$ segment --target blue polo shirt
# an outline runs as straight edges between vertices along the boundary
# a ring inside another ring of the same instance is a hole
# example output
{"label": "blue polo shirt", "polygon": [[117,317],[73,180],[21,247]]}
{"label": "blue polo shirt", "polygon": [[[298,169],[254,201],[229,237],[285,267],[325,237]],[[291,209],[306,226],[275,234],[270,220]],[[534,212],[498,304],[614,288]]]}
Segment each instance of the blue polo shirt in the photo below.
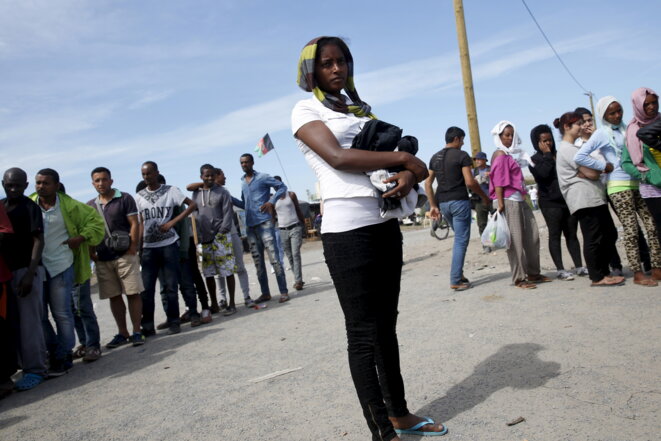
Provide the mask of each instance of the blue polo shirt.
{"label": "blue polo shirt", "polygon": [[[242,195],[240,200],[232,198],[234,205],[245,210],[246,220],[247,227],[252,227],[273,219],[268,212],[261,213],[259,209],[264,203],[270,202],[275,206],[275,202],[287,192],[287,188],[285,184],[264,173],[259,173],[253,169],[253,176],[249,183],[246,180],[246,174],[241,178],[242,182]],[[270,196],[271,187],[276,190],[274,195]]]}

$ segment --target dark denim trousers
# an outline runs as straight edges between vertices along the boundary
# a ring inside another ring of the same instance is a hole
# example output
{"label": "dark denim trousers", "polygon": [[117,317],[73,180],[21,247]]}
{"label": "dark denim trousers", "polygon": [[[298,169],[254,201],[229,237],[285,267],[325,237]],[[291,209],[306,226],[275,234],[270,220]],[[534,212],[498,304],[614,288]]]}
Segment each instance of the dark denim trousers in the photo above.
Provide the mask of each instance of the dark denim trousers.
{"label": "dark denim trousers", "polygon": [[348,343],[349,366],[358,397],[373,440],[389,440],[397,436],[388,417],[400,417],[408,414],[402,377],[400,371],[399,351],[396,331],[402,262],[402,238],[397,221],[393,219],[387,222],[340,233],[326,233],[322,235],[324,254],[344,314]]}
{"label": "dark denim trousers", "polygon": [[[44,301],[44,313],[42,317],[42,322],[45,341],[50,354],[51,359],[66,360],[71,354],[75,344],[74,319],[72,305],[72,299],[74,279],[74,268],[72,264],[68,269],[59,274],[54,277],[50,276],[47,271],[43,289]],[[48,317],[48,309],[50,309],[52,315],[56,326],[57,332],[56,333]]]}
{"label": "dark denim trousers", "polygon": [[179,323],[179,308],[177,288],[178,284],[179,246],[176,242],[168,246],[155,248],[143,248],[141,261],[144,290],[141,294],[143,305],[143,312],[141,324],[144,329],[154,330],[155,290],[156,282],[158,278],[159,271],[163,272],[162,288],[163,294],[167,299],[167,305],[166,314],[169,324]]}
{"label": "dark denim trousers", "polygon": [[[191,263],[188,259],[179,259],[177,278],[179,288],[185,304],[191,316],[199,316],[199,313],[197,309],[197,293],[194,281]],[[163,286],[166,286],[163,269],[159,273],[159,282],[161,286],[161,299],[164,311],[168,311],[168,300],[167,293]]]}
{"label": "dark denim trousers", "polygon": [[100,332],[97,318],[95,314],[91,297],[90,280],[87,280],[85,283],[74,285],[72,298],[73,300],[74,324],[79,343],[87,347],[92,347],[100,349]]}

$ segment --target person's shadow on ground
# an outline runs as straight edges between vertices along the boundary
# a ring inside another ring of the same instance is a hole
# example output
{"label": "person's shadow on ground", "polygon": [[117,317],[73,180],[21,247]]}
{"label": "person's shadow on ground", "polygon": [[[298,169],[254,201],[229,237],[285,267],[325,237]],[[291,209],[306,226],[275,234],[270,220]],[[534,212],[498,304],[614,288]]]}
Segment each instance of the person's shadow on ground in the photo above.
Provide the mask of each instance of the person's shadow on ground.
{"label": "person's shadow on ground", "polygon": [[448,421],[465,411],[470,409],[485,401],[491,395],[501,389],[508,387],[518,389],[532,389],[542,386],[549,380],[560,375],[560,363],[543,361],[538,357],[538,353],[545,348],[541,345],[532,343],[521,344],[510,344],[502,347],[495,353],[476,366],[472,374],[448,390],[444,396],[437,399],[418,410],[415,414],[442,416],[443,421]]}

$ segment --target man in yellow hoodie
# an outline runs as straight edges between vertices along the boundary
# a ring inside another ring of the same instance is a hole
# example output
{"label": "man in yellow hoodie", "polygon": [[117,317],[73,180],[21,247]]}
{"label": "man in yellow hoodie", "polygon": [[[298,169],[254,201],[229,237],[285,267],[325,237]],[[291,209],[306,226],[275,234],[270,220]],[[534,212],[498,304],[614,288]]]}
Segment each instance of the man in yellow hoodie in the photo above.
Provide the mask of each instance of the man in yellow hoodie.
{"label": "man in yellow hoodie", "polygon": [[[46,272],[46,280],[44,286],[44,303],[49,306],[57,327],[57,334],[45,314],[43,325],[45,337],[50,356],[49,376],[59,376],[65,374],[72,366],[72,351],[75,341],[72,301],[74,285],[84,287],[91,277],[89,246],[95,246],[102,241],[105,233],[103,221],[98,212],[91,207],[70,197],[62,192],[58,191],[60,184],[59,173],[49,168],[38,171],[35,181],[36,192],[30,196],[41,208],[43,218],[45,243],[42,259]],[[90,328],[95,326],[98,334],[98,326],[95,316]],[[89,295],[89,289],[79,289],[80,293]]]}

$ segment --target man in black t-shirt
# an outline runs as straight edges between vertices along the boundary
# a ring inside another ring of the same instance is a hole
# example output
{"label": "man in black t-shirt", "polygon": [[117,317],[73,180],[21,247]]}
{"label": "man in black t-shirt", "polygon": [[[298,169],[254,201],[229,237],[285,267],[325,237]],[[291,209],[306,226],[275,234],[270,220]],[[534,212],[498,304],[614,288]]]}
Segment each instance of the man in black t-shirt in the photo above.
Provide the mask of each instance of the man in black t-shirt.
{"label": "man in black t-shirt", "polygon": [[[99,195],[86,203],[101,212],[105,220],[106,232],[104,239],[91,253],[91,257],[96,263],[96,268],[100,299],[109,299],[110,307],[119,332],[105,346],[111,349],[130,342],[134,346],[144,345],[145,337],[141,332],[140,324],[142,313],[142,302],[140,294],[144,289],[140,268],[138,253],[139,233],[138,210],[133,197],[112,187],[113,183],[110,170],[104,167],[98,167],[91,171],[92,184]],[[106,246],[109,233],[123,232],[130,234],[130,247],[125,251],[119,252]],[[132,328],[132,334],[128,328],[126,318],[127,309],[122,294],[126,295]]]}
{"label": "man in black t-shirt", "polygon": [[42,328],[43,304],[43,291],[44,270],[40,263],[44,244],[44,232],[42,215],[39,206],[23,194],[28,185],[26,172],[18,168],[11,168],[4,173],[2,184],[8,198],[2,200],[15,233],[5,239],[3,257],[13,276],[12,282],[12,292],[16,294],[20,325],[20,354],[23,376],[14,386],[19,390],[28,390],[40,384],[46,377],[46,344]]}
{"label": "man in black t-shirt", "polygon": [[[463,267],[467,248],[470,237],[471,219],[471,207],[467,187],[480,196],[484,202],[488,202],[488,198],[473,177],[472,170],[472,161],[469,155],[460,149],[464,143],[465,132],[457,127],[450,127],[447,131],[445,136],[446,144],[445,148],[433,155],[429,165],[429,177],[425,183],[425,187],[431,208],[431,217],[438,220],[441,213],[453,230],[455,235],[453,249],[451,272],[451,289],[461,291],[472,287],[463,274]],[[435,179],[437,183],[437,188],[435,194],[432,186]]]}

